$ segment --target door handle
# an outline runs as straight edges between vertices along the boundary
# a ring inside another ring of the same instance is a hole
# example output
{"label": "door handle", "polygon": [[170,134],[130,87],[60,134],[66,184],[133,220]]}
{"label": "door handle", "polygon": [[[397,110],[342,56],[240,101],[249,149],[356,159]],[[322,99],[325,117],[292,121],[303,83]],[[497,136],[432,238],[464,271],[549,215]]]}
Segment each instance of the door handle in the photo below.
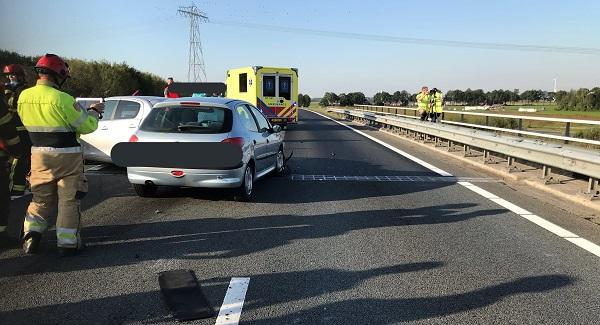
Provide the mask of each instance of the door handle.
{"label": "door handle", "polygon": [[100,129],[103,130],[108,130],[108,126],[104,126]]}

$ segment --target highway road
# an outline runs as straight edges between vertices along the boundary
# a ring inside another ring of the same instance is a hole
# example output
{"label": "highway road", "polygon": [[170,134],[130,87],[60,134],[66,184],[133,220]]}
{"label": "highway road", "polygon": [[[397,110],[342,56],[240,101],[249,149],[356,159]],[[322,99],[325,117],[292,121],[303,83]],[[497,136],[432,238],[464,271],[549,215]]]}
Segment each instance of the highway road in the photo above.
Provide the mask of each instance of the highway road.
{"label": "highway road", "polygon": [[[288,175],[264,179],[256,184],[253,203],[231,202],[226,193],[194,189],[161,189],[159,198],[137,198],[121,168],[105,166],[88,171],[91,192],[83,201],[84,238],[88,246],[83,255],[61,259],[56,257],[55,236],[48,231],[40,256],[24,256],[17,247],[0,253],[0,324],[176,324],[161,298],[157,276],[162,270],[193,269],[212,308],[218,314],[232,278],[246,278],[240,286],[235,286],[244,299],[239,324],[395,324],[407,322],[418,324],[599,324],[600,315],[600,260],[593,243],[600,244],[600,227],[580,217],[586,212],[526,189],[515,187],[414,146],[405,141],[356,124],[352,127],[390,145],[395,151],[313,112],[301,111],[300,123],[286,132],[286,143],[293,152]],[[28,199],[13,201],[12,232]],[[198,320],[191,324],[236,324],[235,315],[227,315],[234,318],[224,322],[224,317]],[[406,157],[414,156],[438,168],[438,173]],[[457,177],[440,176],[440,169]]]}

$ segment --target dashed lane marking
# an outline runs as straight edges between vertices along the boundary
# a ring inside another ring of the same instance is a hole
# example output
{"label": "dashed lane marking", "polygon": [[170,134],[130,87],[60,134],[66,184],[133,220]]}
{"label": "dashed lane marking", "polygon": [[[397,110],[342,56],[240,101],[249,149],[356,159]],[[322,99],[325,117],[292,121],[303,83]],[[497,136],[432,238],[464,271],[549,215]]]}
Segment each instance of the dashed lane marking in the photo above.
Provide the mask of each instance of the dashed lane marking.
{"label": "dashed lane marking", "polygon": [[349,176],[327,175],[291,175],[291,180],[296,181],[353,181],[376,182],[453,182],[455,183],[463,181],[467,182],[501,182],[498,180],[490,178],[466,177],[462,177],[446,176],[442,177],[436,176]]}
{"label": "dashed lane marking", "polygon": [[239,323],[240,318],[250,278],[246,277],[244,278],[233,277],[230,282],[217,318],[215,324],[218,325],[235,325]]}

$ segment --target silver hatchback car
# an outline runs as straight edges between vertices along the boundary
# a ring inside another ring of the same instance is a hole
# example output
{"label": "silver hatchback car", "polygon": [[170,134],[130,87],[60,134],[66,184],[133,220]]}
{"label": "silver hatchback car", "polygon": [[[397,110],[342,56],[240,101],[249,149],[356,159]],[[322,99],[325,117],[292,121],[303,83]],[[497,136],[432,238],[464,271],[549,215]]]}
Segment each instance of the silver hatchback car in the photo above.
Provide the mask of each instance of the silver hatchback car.
{"label": "silver hatchback car", "polygon": [[272,126],[264,115],[255,107],[244,101],[213,97],[174,98],[156,104],[148,116],[144,119],[137,132],[131,137],[130,142],[223,142],[237,144],[242,148],[242,167],[228,170],[186,169],[147,167],[127,167],[128,178],[138,195],[144,197],[155,196],[157,186],[220,188],[230,188],[235,189],[234,199],[240,201],[250,201],[255,180],[271,173],[281,174],[285,167],[283,134],[279,125]]}

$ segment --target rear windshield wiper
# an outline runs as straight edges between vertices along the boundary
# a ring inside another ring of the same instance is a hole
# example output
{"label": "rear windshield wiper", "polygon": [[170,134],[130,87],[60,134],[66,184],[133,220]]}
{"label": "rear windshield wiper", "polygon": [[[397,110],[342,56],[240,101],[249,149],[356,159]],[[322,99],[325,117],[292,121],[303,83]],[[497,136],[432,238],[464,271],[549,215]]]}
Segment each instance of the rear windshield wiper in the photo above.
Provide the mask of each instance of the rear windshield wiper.
{"label": "rear windshield wiper", "polygon": [[180,125],[176,128],[180,131],[186,130],[189,129],[206,129],[208,128],[204,126],[194,125]]}

